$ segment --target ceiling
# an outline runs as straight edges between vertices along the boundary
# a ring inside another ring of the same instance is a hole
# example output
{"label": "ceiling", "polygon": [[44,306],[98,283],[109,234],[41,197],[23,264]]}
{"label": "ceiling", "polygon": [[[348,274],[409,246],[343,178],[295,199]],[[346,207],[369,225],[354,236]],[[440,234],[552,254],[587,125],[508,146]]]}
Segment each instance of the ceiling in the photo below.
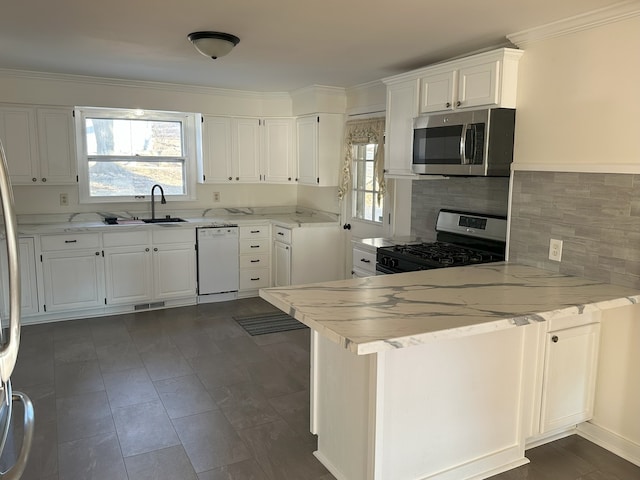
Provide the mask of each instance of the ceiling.
{"label": "ceiling", "polygon": [[[0,68],[199,85],[262,92],[288,92],[311,85],[348,87],[376,80],[470,52],[504,44],[506,35],[614,4],[620,0],[327,0],[317,1],[293,0],[119,0],[99,1],[77,0],[24,0],[4,2],[0,18]],[[186,37],[188,33],[200,30],[226,31],[241,38],[240,43],[229,55],[214,61],[197,53]]]}

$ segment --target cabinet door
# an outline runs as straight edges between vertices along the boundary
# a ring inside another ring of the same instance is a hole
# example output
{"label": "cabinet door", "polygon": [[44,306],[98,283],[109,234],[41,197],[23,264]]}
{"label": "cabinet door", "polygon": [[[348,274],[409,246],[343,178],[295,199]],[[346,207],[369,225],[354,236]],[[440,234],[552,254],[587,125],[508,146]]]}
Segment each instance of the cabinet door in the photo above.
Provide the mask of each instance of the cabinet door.
{"label": "cabinet door", "polygon": [[294,119],[290,118],[276,118],[274,119],[265,119],[263,129],[263,167],[262,169],[264,181],[271,183],[293,183],[295,178],[294,137]]}
{"label": "cabinet door", "polygon": [[127,304],[148,303],[152,298],[152,254],[149,245],[118,247],[105,250],[106,290],[107,305]]}
{"label": "cabinet door", "polygon": [[260,132],[259,119],[250,118],[246,119],[237,118],[232,120],[232,144],[234,151],[234,158],[237,173],[236,179],[241,182],[252,183],[261,181],[260,162]]}
{"label": "cabinet door", "polygon": [[45,300],[45,311],[50,312],[88,308],[103,306],[105,301],[104,290],[104,266],[103,259],[99,251],[85,250],[81,251],[70,251],[48,252],[42,254]]}
{"label": "cabinet door", "polygon": [[317,185],[319,180],[318,173],[318,116],[308,116],[296,119],[297,139],[298,179],[298,184],[309,185]]}
{"label": "cabinet door", "polygon": [[49,184],[77,184],[76,177],[75,144],[74,135],[73,112],[71,108],[37,108],[38,139],[40,163],[40,180]]}
{"label": "cabinet door", "polygon": [[274,265],[274,286],[276,287],[287,286],[291,284],[291,247],[284,243],[276,241],[274,244],[274,257],[273,261]]}
{"label": "cabinet door", "polygon": [[593,401],[594,397],[600,324],[596,323],[587,325],[546,333],[545,369],[543,380],[543,391],[541,421],[541,433],[573,425],[591,419],[593,412]]}
{"label": "cabinet door", "polygon": [[198,175],[199,182],[208,183],[226,183],[234,181],[236,175],[233,166],[231,136],[231,118],[226,117],[204,116],[202,133],[203,139],[203,156]]}
{"label": "cabinet door", "polygon": [[39,181],[37,145],[36,138],[36,130],[35,109],[24,107],[4,107],[0,108],[0,136],[5,152],[9,171],[12,183],[17,184],[32,184]]}
{"label": "cabinet door", "polygon": [[385,170],[387,174],[399,176],[415,176],[411,169],[413,142],[413,120],[417,113],[418,81],[412,80],[399,84],[389,85],[387,91],[386,133],[385,148]]}
{"label": "cabinet door", "polygon": [[[19,246],[20,276],[21,292],[21,314],[26,315],[38,313],[39,309],[37,289],[34,238],[19,238]],[[1,241],[0,246],[3,252],[0,252],[2,275],[1,279],[2,285],[2,317],[7,318],[9,314],[9,291],[8,287],[9,283],[6,253],[6,241]]]}
{"label": "cabinet door", "polygon": [[453,110],[455,105],[457,71],[451,71],[449,72],[427,76],[420,80],[420,113],[428,113],[440,111]]}
{"label": "cabinet door", "polygon": [[496,61],[459,69],[458,94],[458,98],[459,104],[456,108],[468,108],[480,106],[490,106],[499,104],[498,76],[500,61]]}
{"label": "cabinet door", "polygon": [[196,295],[196,260],[194,244],[179,244],[177,245],[158,245],[153,247],[153,281],[154,291],[153,296],[155,300],[165,300],[169,299],[190,297]]}

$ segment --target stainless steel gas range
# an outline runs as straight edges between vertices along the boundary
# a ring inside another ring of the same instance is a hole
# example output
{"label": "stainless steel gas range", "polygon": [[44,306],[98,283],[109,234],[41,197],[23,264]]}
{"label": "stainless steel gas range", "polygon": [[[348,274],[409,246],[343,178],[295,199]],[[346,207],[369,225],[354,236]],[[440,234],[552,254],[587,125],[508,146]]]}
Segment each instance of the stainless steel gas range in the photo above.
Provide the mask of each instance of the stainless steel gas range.
{"label": "stainless steel gas range", "polygon": [[431,243],[420,243],[377,248],[376,268],[377,274],[388,274],[448,267],[469,265],[492,262],[503,261],[505,257],[507,223],[506,217],[443,209],[439,212],[436,224],[436,241]]}

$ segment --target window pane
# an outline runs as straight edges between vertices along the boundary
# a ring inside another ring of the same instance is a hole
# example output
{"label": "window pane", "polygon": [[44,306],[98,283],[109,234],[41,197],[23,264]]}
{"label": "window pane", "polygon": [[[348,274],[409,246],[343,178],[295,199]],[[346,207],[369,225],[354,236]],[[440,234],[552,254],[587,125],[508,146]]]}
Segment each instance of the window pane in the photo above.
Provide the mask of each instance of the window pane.
{"label": "window pane", "polygon": [[137,161],[89,161],[89,182],[90,196],[118,196],[149,195],[154,184],[161,184],[166,195],[181,195],[185,194],[184,181],[184,163],[180,161],[171,162]]}
{"label": "window pane", "polygon": [[86,135],[87,155],[92,156],[170,156],[179,157],[183,156],[181,121],[162,121],[119,119],[108,119],[86,118]]}
{"label": "window pane", "polygon": [[353,147],[354,158],[352,167],[353,177],[353,217],[374,222],[382,222],[383,205],[381,200],[379,205],[377,199],[379,187],[373,161],[375,153],[376,145],[372,144],[365,145],[357,145]]}

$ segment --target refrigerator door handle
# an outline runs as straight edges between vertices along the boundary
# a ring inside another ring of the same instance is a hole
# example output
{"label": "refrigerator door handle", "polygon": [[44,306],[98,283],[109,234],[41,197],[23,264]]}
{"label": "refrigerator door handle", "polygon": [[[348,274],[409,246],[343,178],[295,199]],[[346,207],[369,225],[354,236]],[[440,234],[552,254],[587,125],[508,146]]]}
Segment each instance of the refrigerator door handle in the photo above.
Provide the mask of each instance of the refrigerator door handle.
{"label": "refrigerator door handle", "polygon": [[14,204],[13,193],[9,178],[4,149],[0,141],[0,197],[4,222],[8,258],[9,282],[9,332],[7,340],[0,349],[0,380],[4,385],[9,379],[15,366],[20,340],[20,312],[21,302],[19,270],[19,258],[17,234],[17,223],[14,211]]}
{"label": "refrigerator door handle", "polygon": [[26,467],[32,443],[35,423],[34,420],[34,412],[33,405],[29,397],[21,392],[14,391],[12,397],[13,401],[22,402],[24,414],[23,418],[24,434],[21,449],[15,464],[5,473],[0,473],[1,480],[20,480]]}

